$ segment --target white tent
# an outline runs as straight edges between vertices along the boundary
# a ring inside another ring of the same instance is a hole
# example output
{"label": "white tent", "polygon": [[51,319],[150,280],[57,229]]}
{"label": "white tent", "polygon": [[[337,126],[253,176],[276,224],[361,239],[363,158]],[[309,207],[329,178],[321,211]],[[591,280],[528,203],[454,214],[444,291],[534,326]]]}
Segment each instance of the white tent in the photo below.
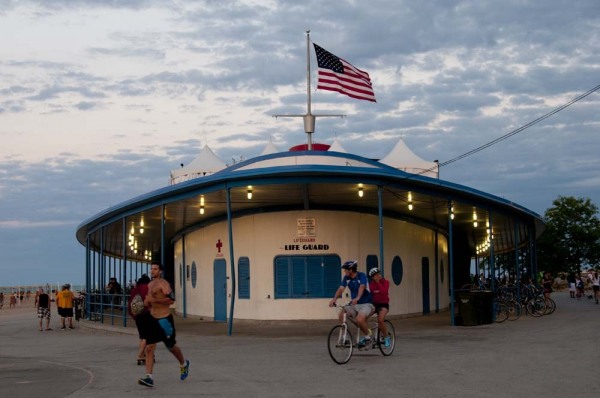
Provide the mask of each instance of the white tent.
{"label": "white tent", "polygon": [[281,152],[272,142],[270,139],[268,143],[261,153],[260,156],[272,154]]}
{"label": "white tent", "polygon": [[170,173],[170,181],[171,185],[212,174],[224,169],[227,167],[225,163],[217,157],[207,144],[205,145],[198,157],[188,164],[178,169],[172,170]]}
{"label": "white tent", "polygon": [[430,177],[439,178],[439,165],[435,162],[430,162],[422,159],[415,154],[407,147],[402,138],[400,138],[395,146],[380,162],[409,173],[418,174]]}
{"label": "white tent", "polygon": [[338,138],[336,137],[334,141],[329,148],[328,151],[335,152],[348,153],[346,149],[342,146]]}

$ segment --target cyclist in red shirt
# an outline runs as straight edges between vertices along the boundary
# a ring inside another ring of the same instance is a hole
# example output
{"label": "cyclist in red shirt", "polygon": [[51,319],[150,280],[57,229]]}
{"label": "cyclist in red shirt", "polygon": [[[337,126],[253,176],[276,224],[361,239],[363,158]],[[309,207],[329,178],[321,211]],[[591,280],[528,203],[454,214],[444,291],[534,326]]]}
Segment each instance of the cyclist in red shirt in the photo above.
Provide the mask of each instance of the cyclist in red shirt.
{"label": "cyclist in red shirt", "polygon": [[384,343],[385,347],[390,347],[390,340],[385,323],[385,318],[389,310],[389,281],[382,277],[379,268],[372,268],[369,272],[369,276],[371,279],[369,283],[369,289],[372,295],[372,302],[375,307],[379,329],[382,335],[385,336]]}

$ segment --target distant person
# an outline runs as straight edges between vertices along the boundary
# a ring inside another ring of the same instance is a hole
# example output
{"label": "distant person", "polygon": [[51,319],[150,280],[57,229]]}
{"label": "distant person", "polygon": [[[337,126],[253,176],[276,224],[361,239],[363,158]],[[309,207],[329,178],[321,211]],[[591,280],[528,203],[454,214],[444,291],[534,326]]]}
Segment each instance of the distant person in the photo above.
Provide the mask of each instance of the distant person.
{"label": "distant person", "polygon": [[120,296],[122,295],[123,291],[121,284],[119,283],[115,277],[111,277],[108,284],[106,288],[109,295],[111,295],[111,302],[115,305],[119,305],[121,301],[121,297]]}
{"label": "distant person", "polygon": [[37,290],[35,294],[34,301],[34,307],[37,308],[38,306],[38,301],[40,293],[40,290]]}
{"label": "distant person", "polygon": [[2,292],[0,292],[0,309],[2,309],[4,300],[4,293]]}
{"label": "distant person", "polygon": [[190,362],[184,358],[181,350],[176,344],[176,333],[173,318],[170,307],[174,302],[174,295],[170,285],[162,276],[163,266],[154,262],[151,266],[151,274],[152,280],[148,286],[148,293],[144,302],[150,307],[150,313],[146,338],[146,375],[138,380],[139,384],[149,387],[153,387],[154,385],[152,374],[154,362],[153,358],[157,343],[162,341],[174,357],[178,360],[180,367],[180,380],[185,380],[188,376]]}
{"label": "distant person", "polygon": [[49,295],[45,293],[43,289],[39,288],[37,296],[37,316],[39,319],[39,330],[42,331],[43,319],[46,319],[46,323],[45,330],[48,331],[52,330],[49,325],[50,325],[51,311],[51,303]]}
{"label": "distant person", "polygon": [[572,272],[568,274],[567,281],[569,289],[570,297],[571,298],[575,298],[576,296],[576,278],[574,273]]}
{"label": "distant person", "polygon": [[599,275],[597,271],[593,271],[595,272],[589,274],[590,281],[592,285],[593,292],[593,296],[596,304],[599,304],[600,292],[600,280]]}
{"label": "distant person", "polygon": [[543,290],[545,300],[547,303],[550,296],[550,295],[553,291],[552,287],[554,280],[555,279],[551,277],[551,273],[549,271],[545,271],[541,283]]}
{"label": "distant person", "polygon": [[56,297],[58,312],[61,317],[61,330],[66,330],[66,321],[68,321],[69,329],[74,329],[73,324],[73,316],[74,298],[74,294],[70,290],[70,284],[66,284],[62,286],[62,290],[58,293]]}
{"label": "distant person", "polygon": [[10,296],[10,299],[9,308],[16,308],[17,299],[17,295],[18,294],[14,293]]}
{"label": "distant person", "polygon": [[137,364],[140,365],[144,364],[146,360],[146,335],[148,328],[149,306],[146,305],[143,312],[137,315],[132,314],[131,303],[134,297],[138,294],[144,301],[148,293],[148,285],[150,282],[150,278],[144,273],[138,280],[136,285],[131,290],[128,308],[129,313],[135,321],[138,332],[139,340],[139,348],[137,358]]}
{"label": "distant person", "polygon": [[584,295],[585,285],[583,279],[579,273],[576,276],[576,296],[577,300],[581,300],[581,299]]}

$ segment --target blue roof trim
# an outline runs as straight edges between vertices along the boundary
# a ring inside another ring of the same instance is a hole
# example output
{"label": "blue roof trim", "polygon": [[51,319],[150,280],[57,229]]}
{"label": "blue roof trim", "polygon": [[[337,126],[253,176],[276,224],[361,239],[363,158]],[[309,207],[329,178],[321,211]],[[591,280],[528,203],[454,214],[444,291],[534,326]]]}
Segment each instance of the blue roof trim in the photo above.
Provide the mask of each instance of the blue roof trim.
{"label": "blue roof trim", "polygon": [[[460,197],[461,199],[484,200],[525,214],[542,221],[542,216],[518,204],[491,194],[459,184],[425,176],[402,171],[374,160],[347,153],[319,151],[301,151],[297,152],[284,152],[260,156],[236,164],[213,174],[161,188],[133,198],[104,210],[85,220],[78,226],[77,230],[115,218],[119,218],[123,216],[206,192],[246,185],[258,185],[262,183],[279,183],[290,182],[287,178],[292,177],[299,182],[314,179],[343,182],[349,178],[360,179],[362,183],[381,185],[399,185],[405,180],[408,186],[415,186],[432,195],[454,199]],[[265,160],[288,157],[300,157],[303,156],[316,156],[345,158],[371,165],[372,167],[342,166],[314,164],[276,166],[243,170],[239,169]]]}

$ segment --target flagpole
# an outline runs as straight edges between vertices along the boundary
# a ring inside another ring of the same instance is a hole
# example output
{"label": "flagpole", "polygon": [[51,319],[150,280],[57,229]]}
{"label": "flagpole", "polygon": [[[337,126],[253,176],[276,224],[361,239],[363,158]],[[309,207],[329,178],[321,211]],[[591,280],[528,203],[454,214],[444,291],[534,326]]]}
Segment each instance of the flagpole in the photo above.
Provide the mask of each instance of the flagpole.
{"label": "flagpole", "polygon": [[304,125],[305,131],[307,134],[307,149],[312,152],[312,133],[314,132],[315,122],[315,118],[311,112],[311,88],[310,81],[311,77],[310,72],[310,30],[306,31],[307,44],[306,49],[307,47],[307,114],[303,116]]}
{"label": "flagpole", "polygon": [[313,115],[311,108],[311,86],[310,82],[311,78],[310,61],[310,30],[306,30],[307,50],[307,113],[303,115],[293,114],[272,115],[276,118],[281,117],[303,117],[304,130],[307,135],[307,150],[311,152],[313,148],[312,141],[312,135],[315,131],[316,117],[344,117],[347,115],[341,114],[323,114]]}

